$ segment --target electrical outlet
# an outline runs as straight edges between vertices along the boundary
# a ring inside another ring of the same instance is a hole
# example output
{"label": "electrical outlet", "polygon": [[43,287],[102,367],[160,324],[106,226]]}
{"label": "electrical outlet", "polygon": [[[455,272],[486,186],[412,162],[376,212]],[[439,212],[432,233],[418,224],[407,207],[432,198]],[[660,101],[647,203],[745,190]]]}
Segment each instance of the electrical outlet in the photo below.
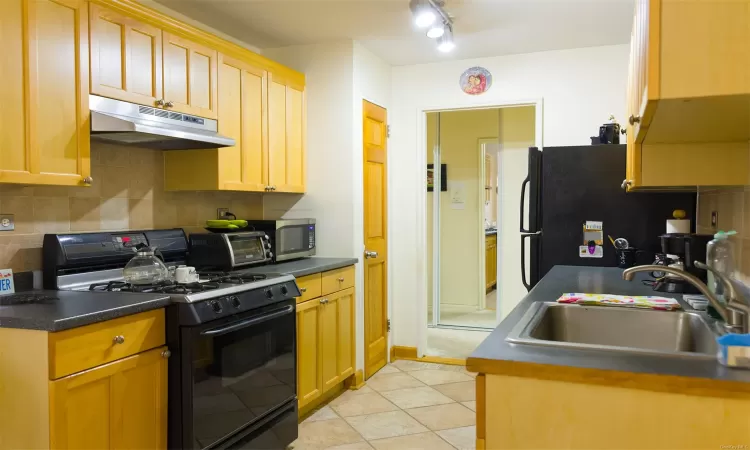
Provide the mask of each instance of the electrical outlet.
{"label": "electrical outlet", "polygon": [[713,228],[717,228],[718,224],[718,212],[716,211],[712,211],[711,214],[711,227]]}
{"label": "electrical outlet", "polygon": [[230,212],[229,208],[217,208],[217,217],[219,220],[228,219],[228,213]]}
{"label": "electrical outlet", "polygon": [[13,231],[14,229],[14,215],[10,214],[2,214],[4,215],[0,215],[0,231]]}

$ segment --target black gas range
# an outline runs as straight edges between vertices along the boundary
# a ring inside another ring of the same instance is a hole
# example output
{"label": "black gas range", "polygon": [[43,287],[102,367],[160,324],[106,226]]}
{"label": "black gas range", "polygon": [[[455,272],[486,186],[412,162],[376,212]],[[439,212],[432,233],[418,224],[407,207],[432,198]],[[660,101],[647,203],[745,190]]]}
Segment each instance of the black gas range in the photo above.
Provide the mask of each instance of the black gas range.
{"label": "black gas range", "polygon": [[134,285],[124,282],[121,270],[134,254],[131,246],[140,243],[159,247],[167,265],[178,265],[187,260],[188,242],[182,229],[46,235],[44,241],[44,285],[48,289],[169,294],[172,304],[166,308],[167,344],[171,352],[169,363],[169,418],[168,441],[170,448],[210,449],[227,448],[284,448],[297,438],[296,353],[295,297],[301,295],[293,276],[267,276],[242,272],[199,272],[200,281],[186,284],[163,282],[147,285]]}

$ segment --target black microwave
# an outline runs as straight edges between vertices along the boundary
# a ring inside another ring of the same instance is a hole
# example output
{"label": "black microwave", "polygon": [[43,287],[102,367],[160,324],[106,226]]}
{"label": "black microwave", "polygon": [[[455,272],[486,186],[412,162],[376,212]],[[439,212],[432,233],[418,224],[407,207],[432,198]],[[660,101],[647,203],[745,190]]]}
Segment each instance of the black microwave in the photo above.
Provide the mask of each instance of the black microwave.
{"label": "black microwave", "polygon": [[263,231],[268,235],[273,253],[273,258],[274,262],[288,261],[294,259],[312,256],[316,254],[316,241],[315,237],[316,227],[316,219],[281,219],[279,220],[248,220],[248,229],[256,231]]}

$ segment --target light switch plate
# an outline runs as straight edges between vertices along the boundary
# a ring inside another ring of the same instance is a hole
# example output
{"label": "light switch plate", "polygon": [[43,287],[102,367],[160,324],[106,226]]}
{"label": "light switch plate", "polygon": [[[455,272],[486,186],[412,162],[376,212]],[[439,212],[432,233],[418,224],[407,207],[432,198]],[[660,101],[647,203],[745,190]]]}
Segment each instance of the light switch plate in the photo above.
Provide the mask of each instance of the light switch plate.
{"label": "light switch plate", "polygon": [[0,214],[0,231],[13,231],[15,228],[14,219],[14,215],[10,214]]}
{"label": "light switch plate", "polygon": [[718,212],[716,211],[712,211],[711,214],[711,226],[712,228],[716,228],[718,225]]}

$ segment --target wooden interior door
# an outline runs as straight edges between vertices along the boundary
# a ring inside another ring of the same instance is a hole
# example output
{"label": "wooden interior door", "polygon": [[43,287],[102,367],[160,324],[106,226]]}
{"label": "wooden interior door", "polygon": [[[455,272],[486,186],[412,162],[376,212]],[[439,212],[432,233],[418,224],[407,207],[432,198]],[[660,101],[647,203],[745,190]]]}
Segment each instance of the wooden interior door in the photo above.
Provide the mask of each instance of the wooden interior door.
{"label": "wooden interior door", "polygon": [[[28,0],[21,3],[26,7],[23,45],[26,82],[23,87],[25,122],[25,145],[3,148],[3,160],[0,164],[0,182],[61,185],[86,185],[90,172],[89,72],[88,3],[84,0]],[[24,76],[24,64],[5,66],[6,62],[12,62],[17,58],[18,42],[14,23],[11,28],[0,33],[15,35],[15,40],[3,41],[3,68],[0,79],[9,82],[11,87],[16,87],[19,76]],[[0,107],[9,110],[8,123],[3,123],[0,134],[6,142],[21,144],[20,137],[10,126],[18,125],[17,111],[12,110],[18,103],[18,93],[6,94],[9,104]],[[11,21],[17,12],[18,2],[12,0],[2,4],[12,14]],[[8,20],[4,16],[0,22]],[[5,85],[0,90],[5,91]]]}
{"label": "wooden interior door", "polygon": [[305,141],[305,109],[304,86],[299,85],[278,75],[269,73],[268,92],[269,162],[268,167],[269,184],[275,192],[304,193],[306,180]]}
{"label": "wooden interior door", "polygon": [[387,282],[387,153],[387,114],[386,109],[363,100],[364,222],[365,255],[364,262],[364,271],[365,373],[365,379],[370,377],[387,363],[388,343]]}
{"label": "wooden interior door", "polygon": [[220,149],[219,179],[223,184],[223,189],[264,192],[268,183],[268,151],[267,128],[267,72],[242,61],[219,54],[219,98],[218,121],[219,133],[235,139],[237,145]]}
{"label": "wooden interior door", "polygon": [[157,100],[162,99],[162,32],[159,28],[139,21],[91,2],[90,7],[91,47],[91,93],[102,96],[155,107]]}
{"label": "wooden interior door", "polygon": [[163,61],[164,99],[167,103],[168,109],[184,113],[212,119],[216,119],[218,106],[218,82],[217,77],[218,53],[213,49],[163,31]]}
{"label": "wooden interior door", "polygon": [[320,320],[322,305],[319,299],[313,299],[297,305],[296,319],[297,333],[297,374],[298,406],[300,409],[322,394],[321,347],[321,339]]}
{"label": "wooden interior door", "polygon": [[126,358],[50,382],[50,448],[61,449],[97,449],[166,448],[167,406],[167,359],[163,356],[166,346]]}

